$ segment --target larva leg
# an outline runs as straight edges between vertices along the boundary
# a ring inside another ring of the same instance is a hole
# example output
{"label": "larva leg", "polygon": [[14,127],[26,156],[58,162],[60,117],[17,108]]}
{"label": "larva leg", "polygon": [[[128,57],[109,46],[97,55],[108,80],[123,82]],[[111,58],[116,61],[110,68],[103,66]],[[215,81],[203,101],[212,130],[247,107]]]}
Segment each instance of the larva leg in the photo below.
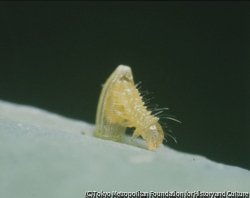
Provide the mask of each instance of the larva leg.
{"label": "larva leg", "polygon": [[[134,132],[131,139],[132,141],[136,138],[140,136],[142,132],[141,133],[141,129],[137,128]],[[144,139],[145,139],[145,138],[144,137]]]}

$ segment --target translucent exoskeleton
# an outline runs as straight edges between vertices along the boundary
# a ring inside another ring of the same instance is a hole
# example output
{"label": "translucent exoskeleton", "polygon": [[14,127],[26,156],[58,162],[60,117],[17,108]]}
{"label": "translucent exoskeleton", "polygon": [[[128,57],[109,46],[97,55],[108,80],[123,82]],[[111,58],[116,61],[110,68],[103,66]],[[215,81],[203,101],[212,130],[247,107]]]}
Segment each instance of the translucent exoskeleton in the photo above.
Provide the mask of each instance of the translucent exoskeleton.
{"label": "translucent exoskeleton", "polygon": [[[135,85],[133,80],[133,76],[130,67],[122,65],[117,67],[117,68],[108,79],[104,85],[101,94],[98,105],[97,113],[96,118],[96,128],[95,137],[113,141],[120,142],[124,135],[127,127],[134,127],[136,128],[132,136],[132,140],[139,136],[146,140],[149,150],[155,149],[160,147],[164,139],[164,132],[161,125],[158,123],[159,119],[156,114],[152,115],[152,111],[148,111],[146,106],[142,99],[142,97]],[[160,109],[155,109],[161,112]]]}

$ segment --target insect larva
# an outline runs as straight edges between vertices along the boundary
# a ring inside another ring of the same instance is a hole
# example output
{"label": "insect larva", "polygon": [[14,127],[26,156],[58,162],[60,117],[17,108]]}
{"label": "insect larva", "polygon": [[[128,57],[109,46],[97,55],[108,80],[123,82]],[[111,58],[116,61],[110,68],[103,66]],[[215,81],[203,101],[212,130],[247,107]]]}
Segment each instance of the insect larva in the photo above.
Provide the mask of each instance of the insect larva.
{"label": "insect larva", "polygon": [[[105,84],[102,90],[98,105],[97,113],[96,118],[96,128],[95,137],[120,142],[124,135],[127,127],[134,127],[136,128],[133,134],[132,139],[133,141],[136,137],[141,136],[145,139],[149,150],[159,148],[162,143],[164,139],[164,132],[161,125],[159,123],[159,118],[155,116],[161,113],[168,108],[164,108],[158,109],[156,104],[150,112],[147,108],[137,88],[139,83],[136,85],[134,84],[133,77],[130,67],[122,65],[117,67],[117,68],[108,79]],[[151,94],[146,91],[145,94]],[[154,115],[150,114],[154,111]],[[170,117],[171,119],[175,119]]]}

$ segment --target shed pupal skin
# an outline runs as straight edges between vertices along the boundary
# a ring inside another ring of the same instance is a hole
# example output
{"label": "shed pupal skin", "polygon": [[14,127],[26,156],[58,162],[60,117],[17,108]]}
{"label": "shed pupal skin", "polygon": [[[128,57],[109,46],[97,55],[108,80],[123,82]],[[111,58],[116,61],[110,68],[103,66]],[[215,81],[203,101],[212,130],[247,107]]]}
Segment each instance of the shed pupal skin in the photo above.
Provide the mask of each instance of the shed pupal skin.
{"label": "shed pupal skin", "polygon": [[149,151],[160,147],[164,139],[164,134],[163,130],[161,126],[158,122],[160,118],[151,115],[151,111],[148,111],[137,88],[135,87],[134,83],[129,81],[125,79],[123,80],[117,81],[114,85],[112,89],[112,93],[110,93],[107,99],[107,105],[113,103],[114,107],[114,111],[106,111],[105,113],[106,119],[113,123],[116,123],[125,127],[135,127],[136,129],[133,134],[132,139],[133,141],[137,137],[141,135],[144,140],[145,138],[147,143]]}

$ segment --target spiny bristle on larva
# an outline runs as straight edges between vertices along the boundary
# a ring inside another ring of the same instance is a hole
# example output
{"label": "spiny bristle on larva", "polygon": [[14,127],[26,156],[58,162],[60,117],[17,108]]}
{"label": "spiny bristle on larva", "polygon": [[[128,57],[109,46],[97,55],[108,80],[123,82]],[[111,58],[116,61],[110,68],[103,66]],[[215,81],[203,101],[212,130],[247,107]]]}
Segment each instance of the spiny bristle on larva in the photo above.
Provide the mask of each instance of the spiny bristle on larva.
{"label": "spiny bristle on larva", "polygon": [[137,84],[135,84],[136,89],[142,82],[140,80]]}
{"label": "spiny bristle on larva", "polygon": [[[174,136],[173,132],[170,127],[169,127],[165,121],[163,121],[159,120],[158,122],[160,123],[162,128],[166,130],[163,130],[165,135],[170,137],[177,143],[176,137]],[[164,140],[167,142],[167,140],[165,136]],[[171,133],[168,133],[169,131]],[[168,132],[166,132],[167,130]]]}
{"label": "spiny bristle on larva", "polygon": [[149,92],[147,91],[142,93],[141,91],[140,95],[143,97],[147,96],[148,95],[153,94],[153,92]]}
{"label": "spiny bristle on larva", "polygon": [[[156,104],[152,104],[147,106],[147,110],[150,111],[151,115],[160,119],[162,118],[164,119],[168,119],[181,123],[181,121],[180,121],[175,118],[177,116],[175,116],[168,114],[161,114],[165,111],[170,109],[168,108],[158,108],[158,105]],[[163,123],[159,121],[158,121],[162,128],[165,128],[165,130],[163,130],[163,131],[165,135],[170,137],[177,143],[176,137],[174,136],[172,131],[169,127],[165,122]],[[167,142],[166,136],[165,138],[164,136],[164,140]],[[170,134],[171,132],[173,134]],[[167,130],[168,132],[166,132]],[[168,133],[169,131],[170,133]]]}
{"label": "spiny bristle on larva", "polygon": [[167,119],[175,121],[179,123],[181,123],[181,121],[172,117],[168,116],[164,117],[158,117],[161,119]]}
{"label": "spiny bristle on larva", "polygon": [[[166,130],[169,131],[170,133],[168,133],[164,130],[164,134],[165,134],[173,139],[175,141],[175,143],[177,143],[176,137],[174,135],[172,135],[174,133],[169,129]],[[164,139],[167,142],[166,136]],[[166,128],[162,126],[163,128]],[[170,133],[172,133],[171,135]]]}

